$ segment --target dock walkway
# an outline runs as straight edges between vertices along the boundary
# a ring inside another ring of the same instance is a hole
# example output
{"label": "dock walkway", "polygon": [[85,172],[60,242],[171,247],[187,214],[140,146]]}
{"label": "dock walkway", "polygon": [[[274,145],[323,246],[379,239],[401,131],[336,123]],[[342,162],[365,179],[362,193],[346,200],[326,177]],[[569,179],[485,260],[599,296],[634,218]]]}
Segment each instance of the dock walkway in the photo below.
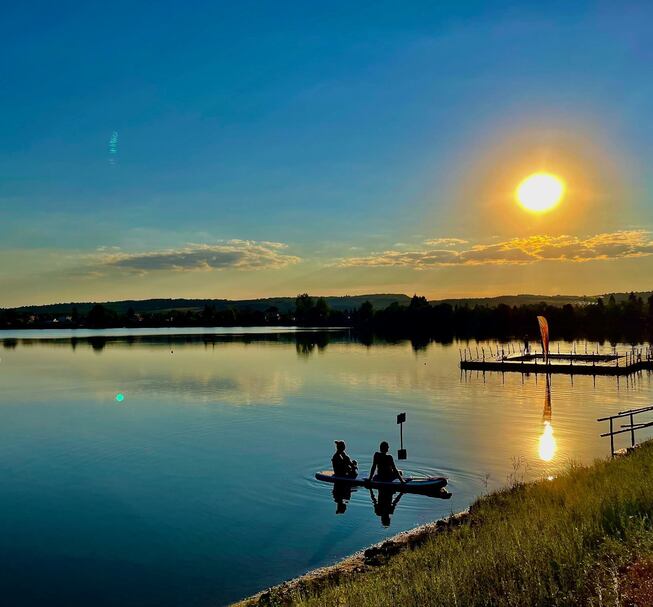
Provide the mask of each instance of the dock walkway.
{"label": "dock walkway", "polygon": [[478,358],[472,358],[469,350],[461,350],[460,369],[466,370],[553,374],[590,375],[615,375],[619,376],[628,375],[645,370],[653,371],[653,350],[649,347],[635,349],[622,353],[615,352],[607,354],[598,353],[582,354],[573,353],[561,354],[549,353],[548,362],[544,360],[543,354],[520,353],[508,354],[498,351],[496,355],[490,353],[487,357],[483,349],[483,356]]}

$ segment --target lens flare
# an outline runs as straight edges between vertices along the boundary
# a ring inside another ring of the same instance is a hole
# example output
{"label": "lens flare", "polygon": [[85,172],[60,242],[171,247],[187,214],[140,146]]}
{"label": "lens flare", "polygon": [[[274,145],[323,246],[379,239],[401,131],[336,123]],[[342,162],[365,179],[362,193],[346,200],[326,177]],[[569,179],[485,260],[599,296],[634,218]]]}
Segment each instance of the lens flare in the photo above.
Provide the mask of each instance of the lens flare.
{"label": "lens flare", "polygon": [[118,131],[113,131],[109,141],[108,149],[109,153],[109,164],[115,165],[117,156],[118,148]]}
{"label": "lens flare", "polygon": [[562,180],[553,174],[545,173],[536,173],[531,175],[521,182],[516,191],[516,196],[519,203],[525,209],[535,213],[541,213],[549,211],[556,207],[562,199],[565,190],[565,186]]}

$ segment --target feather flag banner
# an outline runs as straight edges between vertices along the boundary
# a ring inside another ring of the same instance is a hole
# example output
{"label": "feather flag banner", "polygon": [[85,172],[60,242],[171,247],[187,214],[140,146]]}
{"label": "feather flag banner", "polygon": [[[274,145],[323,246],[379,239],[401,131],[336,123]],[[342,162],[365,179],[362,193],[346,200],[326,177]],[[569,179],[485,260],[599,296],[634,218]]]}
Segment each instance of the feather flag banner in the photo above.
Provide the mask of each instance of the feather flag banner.
{"label": "feather flag banner", "polygon": [[545,362],[548,362],[549,348],[549,330],[548,323],[545,317],[541,316],[537,316],[538,323],[539,325],[542,343],[544,354],[544,358]]}

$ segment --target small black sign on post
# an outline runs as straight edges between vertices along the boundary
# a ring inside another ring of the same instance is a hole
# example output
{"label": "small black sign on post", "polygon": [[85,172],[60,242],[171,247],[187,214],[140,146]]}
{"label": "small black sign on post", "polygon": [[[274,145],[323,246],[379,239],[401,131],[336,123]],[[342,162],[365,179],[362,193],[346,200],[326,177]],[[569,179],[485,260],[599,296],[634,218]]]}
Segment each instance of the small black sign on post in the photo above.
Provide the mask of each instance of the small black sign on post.
{"label": "small black sign on post", "polygon": [[403,460],[407,459],[407,452],[405,448],[404,450],[403,443],[403,424],[406,420],[406,413],[404,412],[397,415],[397,422],[400,426],[400,448],[398,451],[398,459]]}

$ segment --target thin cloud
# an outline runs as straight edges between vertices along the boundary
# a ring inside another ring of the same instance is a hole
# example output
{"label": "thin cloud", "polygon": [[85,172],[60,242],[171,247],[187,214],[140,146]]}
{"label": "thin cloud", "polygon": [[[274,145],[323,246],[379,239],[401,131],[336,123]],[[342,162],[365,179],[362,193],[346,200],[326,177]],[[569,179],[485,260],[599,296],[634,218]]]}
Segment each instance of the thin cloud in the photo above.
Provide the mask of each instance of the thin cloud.
{"label": "thin cloud", "polygon": [[443,237],[445,238],[437,238],[431,239],[424,241],[426,245],[433,246],[455,247],[456,246],[469,243],[465,239],[449,237],[451,238]]}
{"label": "thin cloud", "polygon": [[275,242],[239,240],[230,240],[223,243],[211,244],[190,244],[183,248],[141,253],[112,253],[104,255],[99,259],[98,266],[105,269],[117,269],[131,272],[144,273],[160,271],[203,271],[233,269],[238,270],[279,269],[299,262],[301,258],[284,253],[287,245]]}
{"label": "thin cloud", "polygon": [[[642,257],[653,255],[653,242],[650,232],[645,230],[629,230],[598,234],[583,238],[576,236],[564,235],[560,236],[538,235],[525,238],[515,238],[498,243],[486,244],[478,244],[465,248],[459,247],[455,249],[426,248],[413,251],[390,250],[366,256],[342,259],[336,264],[341,267],[409,267],[417,270],[446,266],[515,265],[525,265],[544,261],[581,262]],[[458,246],[466,242],[459,239],[436,239],[425,244],[433,244],[455,240]]]}

